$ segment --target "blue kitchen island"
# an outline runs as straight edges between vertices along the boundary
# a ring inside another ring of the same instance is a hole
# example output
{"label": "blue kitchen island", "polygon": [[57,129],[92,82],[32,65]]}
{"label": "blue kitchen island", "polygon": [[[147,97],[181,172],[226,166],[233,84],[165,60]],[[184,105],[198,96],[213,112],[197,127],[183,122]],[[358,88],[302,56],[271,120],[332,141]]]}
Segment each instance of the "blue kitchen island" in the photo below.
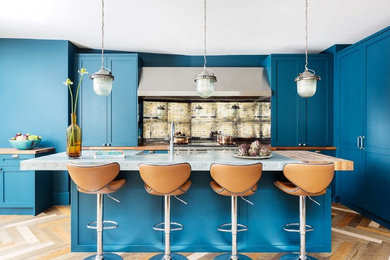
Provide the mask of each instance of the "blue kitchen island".
{"label": "blue kitchen island", "polygon": [[[65,153],[59,153],[21,162],[21,170],[66,170],[66,164],[70,162],[87,164],[116,161],[122,166],[120,176],[126,178],[127,182],[121,190],[111,195],[121,202],[116,202],[108,197],[104,196],[104,219],[119,222],[118,229],[104,230],[104,250],[122,252],[155,252],[164,250],[163,234],[152,229],[153,225],[163,221],[163,197],[150,195],[144,189],[144,185],[138,171],[138,164],[142,162],[149,163],[169,163],[169,154],[145,154],[139,151],[126,151],[125,159],[93,159],[93,151],[83,151],[82,159],[68,160]],[[209,168],[212,163],[252,164],[259,161],[234,158],[232,151],[211,151],[206,153],[192,154],[183,153],[175,156],[173,162],[187,162],[191,164],[192,170],[191,180],[192,184],[188,192],[180,197],[189,204],[185,205],[174,198],[171,199],[171,220],[185,225],[182,231],[172,232],[172,250],[183,252],[216,252],[229,251],[231,244],[231,234],[216,231],[219,224],[230,222],[230,197],[219,196],[210,187],[209,183],[211,179]],[[285,156],[273,151],[273,158],[263,160],[263,174],[259,182],[259,189],[254,195],[247,198],[255,204],[253,206],[239,198],[238,222],[247,225],[249,230],[238,234],[238,249],[242,252],[273,252],[298,251],[299,233],[287,233],[281,228],[288,222],[299,222],[298,198],[284,193],[274,186],[274,181],[283,179],[283,166],[288,163],[302,162]],[[96,196],[80,193],[72,182],[71,193],[71,248],[73,252],[96,251],[96,230],[87,229],[86,225],[96,219]],[[307,223],[313,226],[315,230],[307,234],[307,252],[331,252],[331,197],[330,189],[325,195],[315,198],[321,205],[319,206],[307,199]]]}

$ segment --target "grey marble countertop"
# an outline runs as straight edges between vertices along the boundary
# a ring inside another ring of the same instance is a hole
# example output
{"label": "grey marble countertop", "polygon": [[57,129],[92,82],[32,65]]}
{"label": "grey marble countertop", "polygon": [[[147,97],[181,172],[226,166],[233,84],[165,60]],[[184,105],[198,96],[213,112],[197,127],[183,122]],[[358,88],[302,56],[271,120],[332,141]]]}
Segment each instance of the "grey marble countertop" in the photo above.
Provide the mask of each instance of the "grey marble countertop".
{"label": "grey marble countertop", "polygon": [[182,153],[175,155],[173,161],[170,161],[170,158],[168,154],[145,154],[141,151],[128,150],[124,151],[125,155],[125,159],[94,159],[94,151],[84,150],[80,159],[68,159],[65,152],[44,156],[38,158],[21,161],[20,168],[22,170],[66,170],[66,166],[68,163],[91,164],[101,164],[113,162],[119,163],[121,170],[128,171],[137,171],[139,163],[158,164],[163,164],[187,162],[190,164],[193,171],[208,171],[212,163],[239,164],[239,165],[252,164],[258,162],[263,163],[263,171],[279,171],[283,170],[284,165],[288,163],[301,162],[296,160],[283,156],[274,151],[272,154],[272,158],[260,160],[234,158],[232,151],[210,151],[202,153]]}

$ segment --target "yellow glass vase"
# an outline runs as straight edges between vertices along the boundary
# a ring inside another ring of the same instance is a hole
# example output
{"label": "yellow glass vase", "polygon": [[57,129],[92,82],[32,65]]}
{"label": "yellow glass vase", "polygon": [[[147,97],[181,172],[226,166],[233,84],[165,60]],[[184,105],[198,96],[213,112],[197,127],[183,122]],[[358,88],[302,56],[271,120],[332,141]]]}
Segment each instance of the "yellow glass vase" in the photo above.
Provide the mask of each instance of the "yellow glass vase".
{"label": "yellow glass vase", "polygon": [[76,114],[72,112],[71,117],[71,124],[67,129],[66,133],[67,145],[67,149],[66,151],[69,158],[77,158],[81,157],[82,149],[82,137],[81,128],[77,125],[76,120]]}

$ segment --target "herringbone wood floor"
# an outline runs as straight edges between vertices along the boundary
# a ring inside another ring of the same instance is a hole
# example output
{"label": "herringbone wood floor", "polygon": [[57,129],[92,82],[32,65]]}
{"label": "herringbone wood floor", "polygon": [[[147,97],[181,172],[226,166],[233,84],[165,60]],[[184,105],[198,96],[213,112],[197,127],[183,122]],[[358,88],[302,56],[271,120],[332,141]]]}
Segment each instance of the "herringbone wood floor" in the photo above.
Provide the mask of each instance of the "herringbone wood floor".
{"label": "herringbone wood floor", "polygon": [[[29,216],[0,216],[0,260],[10,259],[14,260],[23,259],[37,259],[41,260],[52,259],[62,260],[63,259],[82,259],[92,253],[70,253],[70,207],[66,206],[55,206],[35,217]],[[334,204],[332,212],[332,253],[311,254],[319,259],[330,259],[334,260],[341,259],[382,260],[390,260],[390,231],[374,222],[354,212],[339,204]],[[147,259],[156,253],[124,253],[120,255],[125,259],[140,260]],[[278,259],[282,254],[258,253],[249,253],[247,255],[256,260],[265,259]],[[196,253],[184,253],[191,260],[199,259],[202,260],[209,260],[218,254]]]}

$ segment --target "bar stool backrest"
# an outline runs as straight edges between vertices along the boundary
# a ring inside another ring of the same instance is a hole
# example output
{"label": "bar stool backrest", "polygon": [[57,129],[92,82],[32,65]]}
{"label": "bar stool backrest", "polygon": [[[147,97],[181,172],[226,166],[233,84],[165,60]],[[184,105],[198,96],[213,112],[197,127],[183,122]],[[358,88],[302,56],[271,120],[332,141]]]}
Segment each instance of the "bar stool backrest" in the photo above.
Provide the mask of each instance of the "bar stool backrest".
{"label": "bar stool backrest", "polygon": [[191,168],[190,164],[186,163],[177,163],[179,164],[158,165],[140,164],[139,167],[140,175],[144,182],[151,188],[155,191],[162,194],[168,194],[179,188],[182,185],[188,180],[191,174]]}
{"label": "bar stool backrest", "polygon": [[311,193],[317,193],[321,192],[327,188],[330,184],[333,178],[334,174],[334,163],[327,163],[323,164],[286,164],[283,170],[285,177],[295,185],[305,191]]}
{"label": "bar stool backrest", "polygon": [[120,167],[118,163],[114,163],[95,165],[89,165],[73,164],[74,163],[66,165],[70,176],[77,186],[89,192],[97,192],[113,181],[118,175],[120,171]]}
{"label": "bar stool backrest", "polygon": [[212,164],[210,171],[211,177],[222,187],[231,192],[236,193],[241,193],[247,191],[253,187],[259,180],[262,174],[262,163],[255,163],[257,164],[245,165],[239,165],[217,164]]}

